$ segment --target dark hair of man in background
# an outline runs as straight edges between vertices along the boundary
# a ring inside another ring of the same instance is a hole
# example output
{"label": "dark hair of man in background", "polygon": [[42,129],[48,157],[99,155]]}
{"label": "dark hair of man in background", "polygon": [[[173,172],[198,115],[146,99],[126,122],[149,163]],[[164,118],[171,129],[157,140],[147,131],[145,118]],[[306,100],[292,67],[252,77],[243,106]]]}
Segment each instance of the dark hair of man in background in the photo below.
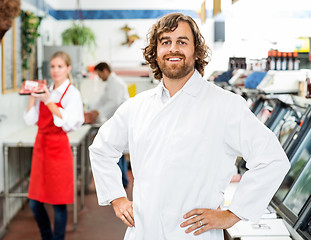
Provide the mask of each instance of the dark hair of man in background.
{"label": "dark hair of man in background", "polygon": [[178,27],[178,23],[181,21],[187,22],[190,26],[194,37],[195,51],[195,56],[198,58],[195,63],[195,67],[202,76],[204,75],[204,67],[209,63],[205,59],[210,57],[211,53],[210,49],[208,47],[205,43],[204,37],[202,35],[197,25],[193,19],[180,13],[171,14],[164,17],[156,24],[152,28],[146,37],[149,41],[149,45],[143,49],[143,53],[145,58],[147,62],[153,70],[154,78],[160,80],[162,77],[162,73],[158,65],[156,60],[157,56],[157,42],[161,34],[165,32],[169,32],[174,31]]}
{"label": "dark hair of man in background", "polygon": [[102,62],[98,64],[97,64],[94,69],[96,72],[96,70],[99,71],[104,71],[102,70],[106,69],[110,72],[111,72],[111,68],[110,67],[107,63],[103,62]]}

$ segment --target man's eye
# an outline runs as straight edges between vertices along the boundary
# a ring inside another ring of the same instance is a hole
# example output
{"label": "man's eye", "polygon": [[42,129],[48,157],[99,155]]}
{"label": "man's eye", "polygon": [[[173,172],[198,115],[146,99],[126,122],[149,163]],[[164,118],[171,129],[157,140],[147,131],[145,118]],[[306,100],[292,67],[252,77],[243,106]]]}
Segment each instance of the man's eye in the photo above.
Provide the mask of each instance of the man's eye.
{"label": "man's eye", "polygon": [[167,45],[171,42],[167,41],[164,41],[163,40],[162,45]]}
{"label": "man's eye", "polygon": [[181,45],[185,45],[187,43],[183,41],[179,41],[180,46]]}

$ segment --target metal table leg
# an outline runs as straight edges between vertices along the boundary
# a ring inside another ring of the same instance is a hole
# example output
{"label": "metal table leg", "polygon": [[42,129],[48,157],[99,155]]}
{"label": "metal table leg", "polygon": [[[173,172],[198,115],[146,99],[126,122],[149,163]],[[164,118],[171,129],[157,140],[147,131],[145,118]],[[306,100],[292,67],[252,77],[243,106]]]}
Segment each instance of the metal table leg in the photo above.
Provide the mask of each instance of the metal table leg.
{"label": "metal table leg", "polygon": [[8,167],[8,146],[5,146],[4,149],[4,226],[7,227],[9,223],[9,200],[8,196],[9,192],[9,179],[8,174],[9,176]]}
{"label": "metal table leg", "polygon": [[74,230],[78,229],[77,228],[77,199],[78,201],[77,194],[77,183],[78,185],[77,176],[77,146],[73,146],[72,148],[73,152],[74,168],[74,195],[73,212],[73,220]]}
{"label": "metal table leg", "polygon": [[85,140],[83,140],[81,146],[81,185],[80,189],[81,189],[80,207],[81,211],[84,207],[84,203],[85,189]]}

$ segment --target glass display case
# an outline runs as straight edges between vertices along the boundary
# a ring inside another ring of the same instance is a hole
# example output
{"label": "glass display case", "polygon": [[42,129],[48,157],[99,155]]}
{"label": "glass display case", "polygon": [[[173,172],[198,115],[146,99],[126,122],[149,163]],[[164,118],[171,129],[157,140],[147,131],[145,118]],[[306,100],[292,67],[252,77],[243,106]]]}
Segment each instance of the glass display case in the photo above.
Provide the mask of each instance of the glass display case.
{"label": "glass display case", "polygon": [[305,111],[300,120],[300,124],[294,129],[290,139],[288,139],[288,142],[285,150],[287,155],[289,159],[291,159],[297,148],[303,140],[308,133],[311,125],[311,106],[309,106]]}
{"label": "glass display case", "polygon": [[288,209],[289,209],[291,213],[298,217],[299,214],[311,195],[311,160],[309,159],[306,165],[303,169],[301,173],[295,182],[287,195],[284,200],[284,206]]}
{"label": "glass display case", "polygon": [[262,97],[258,97],[260,98],[256,99],[250,109],[251,109],[252,112],[257,116],[257,115],[263,107],[264,105],[265,99]]}
{"label": "glass display case", "polygon": [[300,118],[295,110],[294,110],[290,108],[286,108],[286,112],[282,119],[278,120],[280,121],[275,121],[271,127],[271,130],[275,133],[284,149],[285,151],[286,149],[286,142],[292,134],[293,132],[301,122]]}
{"label": "glass display case", "polygon": [[299,220],[296,229],[297,227],[297,233],[302,237],[307,240],[310,240],[311,238],[311,199],[309,196],[309,200],[307,205],[303,211],[304,211],[301,218]]}
{"label": "glass display case", "polygon": [[272,103],[271,105],[269,101],[265,101],[264,104],[264,105],[257,115],[256,115],[259,120],[264,123],[266,123],[270,118],[273,112],[273,108]]}
{"label": "glass display case", "polygon": [[297,220],[300,215],[300,212],[308,200],[310,196],[311,192],[311,127],[308,123],[308,120],[303,124],[307,124],[309,128],[305,129],[305,131],[299,130],[300,136],[296,138],[295,142],[299,142],[295,145],[293,145],[294,150],[291,153],[289,158],[291,165],[290,169],[283,181],[281,185],[275,194],[272,200],[271,205],[279,212],[281,216],[289,222],[293,226]]}
{"label": "glass display case", "polygon": [[[267,122],[267,126],[273,131],[278,138],[282,146],[285,151],[287,150],[287,147],[295,132],[298,131],[298,127],[302,124],[303,113],[305,112],[305,109],[300,109],[302,108],[294,107],[280,102],[279,106],[280,106],[277,113],[279,113],[274,117],[273,115],[271,118],[272,121]],[[273,114],[276,112],[274,110]]]}

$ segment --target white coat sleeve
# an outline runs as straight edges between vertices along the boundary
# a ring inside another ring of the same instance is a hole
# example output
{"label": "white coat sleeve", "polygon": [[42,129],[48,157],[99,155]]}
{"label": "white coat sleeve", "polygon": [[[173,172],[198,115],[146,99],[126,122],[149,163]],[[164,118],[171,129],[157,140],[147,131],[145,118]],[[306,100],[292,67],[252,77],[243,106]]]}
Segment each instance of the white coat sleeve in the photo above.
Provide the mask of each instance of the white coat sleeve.
{"label": "white coat sleeve", "polygon": [[112,200],[122,197],[126,197],[126,193],[122,183],[122,172],[117,164],[122,154],[123,150],[126,148],[128,140],[128,102],[125,102],[116,112],[114,116],[101,126],[92,144],[89,148],[90,152],[90,159],[99,205],[109,205]]}
{"label": "white coat sleeve", "polygon": [[[241,180],[233,197],[229,210],[244,219],[256,222],[259,220],[277,190],[290,167],[289,161],[279,142],[274,133],[261,122],[257,118],[249,109],[244,99],[239,97],[236,103],[239,107],[228,110],[229,115],[226,128],[226,140],[227,150],[234,155],[242,156],[246,162],[246,166],[249,170],[243,175]],[[230,112],[234,109],[237,112]]]}
{"label": "white coat sleeve", "polygon": [[74,131],[81,127],[84,122],[83,104],[80,92],[76,91],[71,91],[67,101],[65,105],[63,105],[63,108],[59,107],[59,108],[62,118],[60,118],[55,115],[53,115],[54,124],[58,127],[62,127],[62,129],[66,132]]}
{"label": "white coat sleeve", "polygon": [[35,105],[30,109],[29,109],[28,113],[26,110],[23,115],[24,120],[27,125],[35,125],[37,123],[39,115],[39,101],[36,101]]}

